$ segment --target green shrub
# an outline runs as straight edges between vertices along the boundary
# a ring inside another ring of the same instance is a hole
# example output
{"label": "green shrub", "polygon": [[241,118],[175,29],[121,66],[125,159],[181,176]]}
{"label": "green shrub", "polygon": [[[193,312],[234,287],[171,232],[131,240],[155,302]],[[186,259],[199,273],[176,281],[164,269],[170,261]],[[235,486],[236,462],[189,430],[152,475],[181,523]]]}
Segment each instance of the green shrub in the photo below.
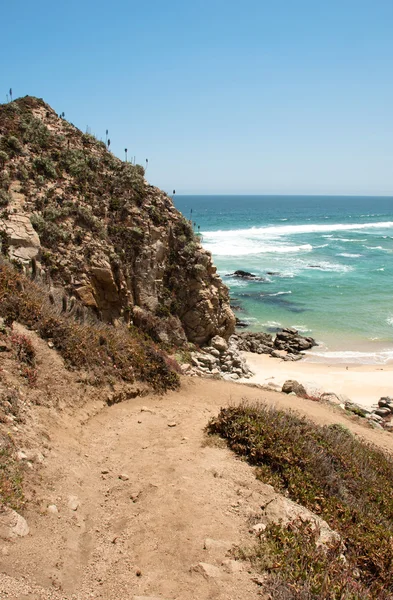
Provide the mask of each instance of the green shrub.
{"label": "green shrub", "polygon": [[8,156],[12,158],[19,155],[23,153],[23,147],[20,141],[17,137],[11,135],[7,137],[5,136],[1,137],[0,146],[2,151],[7,153]]}
{"label": "green shrub", "polygon": [[37,232],[43,245],[51,248],[55,247],[60,243],[69,243],[71,235],[66,229],[50,221],[46,221],[43,217],[33,214],[30,219],[33,226]]}
{"label": "green shrub", "polygon": [[6,191],[2,189],[0,189],[0,207],[3,207],[8,206],[11,200],[11,196],[10,196],[9,192]]}
{"label": "green shrub", "polygon": [[51,134],[46,125],[39,119],[31,115],[28,115],[21,121],[20,126],[22,133],[23,142],[26,144],[30,144],[40,149],[47,149],[50,144]]}
{"label": "green shrub", "polygon": [[[340,596],[324,591],[326,571],[320,570],[317,577],[314,567],[307,567],[301,574],[297,564],[287,564],[285,556],[288,532],[285,528],[269,530],[265,539],[266,543],[275,545],[281,568],[272,569],[283,585],[305,591],[311,589],[311,596],[294,596],[298,598],[390,598],[393,593],[393,460],[380,450],[359,440],[341,428],[318,426],[293,414],[260,406],[243,405],[220,410],[219,417],[210,422],[208,430],[225,438],[232,449],[258,467],[258,477],[325,519],[341,536],[346,548],[345,557],[352,573],[359,573],[359,577],[352,576],[350,582],[351,587],[361,584],[361,595]],[[337,549],[331,548],[336,574],[329,583],[329,590],[333,590],[343,582],[348,573]],[[296,547],[304,548],[307,544],[307,533],[297,530],[290,554],[296,555]],[[261,551],[257,549],[256,556],[261,556]]]}
{"label": "green shrub", "polygon": [[37,173],[43,177],[51,179],[56,179],[58,175],[55,166],[52,161],[48,158],[43,156],[39,156],[34,159],[32,164],[34,169]]}
{"label": "green shrub", "polygon": [[2,166],[2,168],[9,159],[8,153],[3,150],[0,150],[0,166]]}
{"label": "green shrub", "polygon": [[27,169],[22,165],[20,165],[17,170],[16,173],[16,178],[21,181],[28,181],[29,177],[29,175]]}

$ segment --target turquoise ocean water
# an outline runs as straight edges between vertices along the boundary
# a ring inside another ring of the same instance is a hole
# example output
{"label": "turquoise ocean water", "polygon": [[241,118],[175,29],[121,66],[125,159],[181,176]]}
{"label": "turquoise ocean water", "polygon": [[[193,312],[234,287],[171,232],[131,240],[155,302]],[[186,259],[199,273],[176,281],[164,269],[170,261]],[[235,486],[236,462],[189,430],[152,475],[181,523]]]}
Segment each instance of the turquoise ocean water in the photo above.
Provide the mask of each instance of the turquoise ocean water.
{"label": "turquoise ocean water", "polygon": [[[238,317],[250,324],[249,329],[274,332],[277,327],[294,326],[305,334],[314,336],[321,344],[313,353],[313,360],[349,361],[363,363],[384,363],[393,361],[393,197],[253,196],[174,196],[175,205],[201,231],[203,246],[211,252],[219,273],[230,289],[231,299]],[[238,269],[249,271],[265,279],[260,282],[245,281],[225,276]]]}

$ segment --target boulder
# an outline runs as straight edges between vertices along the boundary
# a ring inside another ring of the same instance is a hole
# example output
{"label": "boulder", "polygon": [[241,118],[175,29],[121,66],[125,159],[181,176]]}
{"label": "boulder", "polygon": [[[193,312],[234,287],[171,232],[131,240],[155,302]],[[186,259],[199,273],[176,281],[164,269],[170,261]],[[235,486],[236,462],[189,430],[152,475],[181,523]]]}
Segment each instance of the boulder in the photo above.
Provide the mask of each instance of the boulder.
{"label": "boulder", "polygon": [[201,562],[191,568],[193,569],[191,570],[200,574],[205,578],[208,579],[213,578],[217,578],[221,576],[221,572],[219,568],[213,565],[207,563]]}
{"label": "boulder", "polygon": [[381,407],[387,407],[392,406],[393,408],[393,398],[387,396],[385,397],[381,397],[379,401],[378,402],[378,406]]}
{"label": "boulder", "polygon": [[350,401],[346,401],[345,404],[345,408],[346,410],[364,418],[370,415],[370,411],[362,407],[355,403]]}
{"label": "boulder", "polygon": [[301,384],[295,380],[288,380],[286,381],[285,381],[282,387],[282,392],[283,392],[287,394],[292,393],[292,392],[298,396],[303,396],[303,397],[307,395],[305,387]]}
{"label": "boulder", "polygon": [[335,531],[331,529],[327,522],[317,515],[306,508],[281,495],[276,495],[271,501],[266,504],[260,518],[261,523],[267,525],[271,523],[280,524],[284,526],[297,521],[304,522],[308,521],[315,527],[315,531],[318,532],[317,542],[317,546],[321,546],[327,545],[333,542],[340,541],[340,535]]}
{"label": "boulder", "polygon": [[221,353],[225,352],[228,348],[228,344],[225,339],[220,336],[216,335],[218,336],[215,336],[211,339],[210,344],[213,348],[217,350]]}
{"label": "boulder", "polygon": [[321,394],[321,400],[326,401],[333,404],[337,405],[341,404],[341,401],[338,395],[332,392],[325,392]]}
{"label": "boulder", "polygon": [[380,407],[374,411],[374,415],[375,414],[382,417],[387,417],[391,415],[392,413],[389,407]]}
{"label": "boulder", "polygon": [[25,519],[15,511],[9,508],[4,507],[0,513],[0,538],[7,539],[11,539],[19,537],[23,537],[29,534],[29,527]]}
{"label": "boulder", "polygon": [[32,258],[36,258],[39,254],[41,246],[39,237],[37,233],[34,229],[28,216],[20,213],[9,214],[6,219],[0,219],[0,230],[6,233],[8,237],[9,247],[9,257],[28,264]]}

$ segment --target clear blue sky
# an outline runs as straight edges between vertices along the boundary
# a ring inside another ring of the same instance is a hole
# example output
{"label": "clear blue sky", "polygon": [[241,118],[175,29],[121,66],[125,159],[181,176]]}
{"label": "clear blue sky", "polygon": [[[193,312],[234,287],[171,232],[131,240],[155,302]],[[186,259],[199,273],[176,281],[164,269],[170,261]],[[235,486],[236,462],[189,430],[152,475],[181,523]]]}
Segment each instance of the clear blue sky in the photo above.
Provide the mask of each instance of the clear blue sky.
{"label": "clear blue sky", "polygon": [[122,157],[124,147],[142,163],[149,158],[148,179],[168,191],[176,187],[177,193],[274,193],[393,194],[393,0],[242,0],[217,0],[77,1],[21,0],[1,4],[0,66],[1,101],[5,101],[7,91],[12,86],[15,97],[29,94],[41,97],[80,128],[105,138],[105,129],[109,129],[113,152]]}

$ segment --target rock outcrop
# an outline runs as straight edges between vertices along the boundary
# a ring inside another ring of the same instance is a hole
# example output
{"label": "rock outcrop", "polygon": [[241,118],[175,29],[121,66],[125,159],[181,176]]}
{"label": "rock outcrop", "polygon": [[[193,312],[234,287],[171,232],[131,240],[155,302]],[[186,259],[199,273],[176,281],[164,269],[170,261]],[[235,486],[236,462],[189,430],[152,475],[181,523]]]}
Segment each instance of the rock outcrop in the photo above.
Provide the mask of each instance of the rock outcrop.
{"label": "rock outcrop", "polygon": [[230,380],[237,380],[243,378],[249,378],[252,374],[245,361],[240,354],[233,336],[227,341],[223,338],[219,336],[214,336],[210,342],[210,345],[204,347],[201,351],[192,353],[191,360],[192,364],[183,365],[183,372],[192,375],[203,375],[219,377]]}
{"label": "rock outcrop", "polygon": [[239,350],[262,354],[269,354],[277,358],[281,358],[284,360],[299,360],[303,352],[317,345],[316,341],[310,337],[305,337],[299,334],[298,330],[291,328],[284,328],[275,335],[274,339],[271,334],[260,332],[250,332],[238,333],[232,337],[236,343]]}
{"label": "rock outcrop", "polygon": [[90,134],[85,134],[56,114],[45,102],[36,98],[26,97],[0,107],[0,239],[3,253],[27,265],[32,258],[36,261],[37,276],[64,290],[94,312],[104,321],[113,322],[119,319],[137,325],[158,341],[181,345],[187,340],[201,346],[217,335],[227,338],[234,332],[235,318],[230,308],[228,291],[217,274],[209,252],[202,248],[191,224],[175,208],[170,197],[145,181],[143,167],[118,160],[105,145]]}

